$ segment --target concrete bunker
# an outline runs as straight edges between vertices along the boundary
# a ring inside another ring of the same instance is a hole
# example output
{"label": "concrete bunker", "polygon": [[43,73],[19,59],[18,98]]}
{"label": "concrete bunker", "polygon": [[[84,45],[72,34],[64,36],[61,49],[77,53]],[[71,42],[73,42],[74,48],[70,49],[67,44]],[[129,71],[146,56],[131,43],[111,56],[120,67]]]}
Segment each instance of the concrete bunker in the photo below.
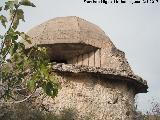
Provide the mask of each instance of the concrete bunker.
{"label": "concrete bunker", "polygon": [[54,45],[49,45],[45,46],[48,47],[48,53],[50,58],[52,62],[61,63],[71,64],[80,65],[87,65],[90,66],[88,65],[96,66],[97,64],[97,67],[100,66],[100,60],[98,61],[95,60],[96,58],[100,59],[99,49],[96,47],[89,45],[87,45],[79,43],[80,44],[76,43],[59,43],[58,45],[58,43]]}
{"label": "concrete bunker", "polygon": [[43,104],[49,107],[49,110],[57,114],[61,114],[61,110],[70,109],[75,110],[74,119],[79,120],[84,120],[88,118],[92,120],[134,120],[134,98],[136,94],[141,93],[146,93],[148,88],[147,82],[140,77],[134,74],[129,65],[128,61],[126,60],[124,52],[117,49],[103,30],[102,30],[97,26],[85,20],[78,17],[69,17],[61,17],[50,20],[37,26],[29,31],[28,33],[32,38],[32,45],[26,44],[26,50],[36,44],[48,48],[48,54],[52,62],[58,63],[53,66],[54,72],[58,75],[60,80],[62,89],[60,89],[58,95],[54,100],[49,98],[45,99],[43,102]]}

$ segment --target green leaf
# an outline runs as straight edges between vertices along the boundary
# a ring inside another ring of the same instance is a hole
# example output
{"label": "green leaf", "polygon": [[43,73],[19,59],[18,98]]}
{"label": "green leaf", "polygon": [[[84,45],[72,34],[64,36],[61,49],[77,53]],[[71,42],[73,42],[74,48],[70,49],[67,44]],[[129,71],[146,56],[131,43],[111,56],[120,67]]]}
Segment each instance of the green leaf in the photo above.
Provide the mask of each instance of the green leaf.
{"label": "green leaf", "polygon": [[25,21],[24,18],[24,13],[22,9],[17,9],[17,15],[18,19],[20,19],[24,21]]}
{"label": "green leaf", "polygon": [[55,84],[58,84],[58,79],[55,75],[51,74],[50,73],[49,80],[51,81]]}
{"label": "green leaf", "polygon": [[16,54],[16,52],[18,48],[18,43],[14,43],[11,48],[10,50],[10,54],[13,55],[15,52]]}
{"label": "green leaf", "polygon": [[28,90],[34,91],[36,87],[36,82],[34,80],[30,80],[28,81],[27,82],[27,87],[30,89]]}
{"label": "green leaf", "polygon": [[18,35],[16,34],[15,33],[12,37],[12,41],[13,39],[14,41],[18,39]]}
{"label": "green leaf", "polygon": [[16,9],[20,6],[18,0],[14,0],[14,5]]}
{"label": "green leaf", "polygon": [[12,38],[12,42],[16,42],[14,41],[17,40],[19,36],[18,36],[17,32],[16,32],[11,28],[10,28],[7,34],[7,37],[8,35],[11,40]]}
{"label": "green leaf", "polygon": [[53,84],[50,82],[48,82],[46,86],[46,93],[47,95],[52,96],[53,95],[52,92],[54,88],[53,89]]}
{"label": "green leaf", "polygon": [[7,18],[5,16],[1,15],[0,16],[0,20],[3,26],[6,28],[6,26]]}
{"label": "green leaf", "polygon": [[[7,53],[8,49],[8,47],[6,47],[2,49],[2,56],[3,56]],[[5,58],[4,57],[4,59],[5,59]]]}
{"label": "green leaf", "polygon": [[13,9],[14,7],[14,1],[7,1],[9,2],[5,2],[5,5],[4,10],[6,10],[6,11],[10,9]]}
{"label": "green leaf", "polygon": [[11,57],[14,61],[18,61],[19,56],[18,53],[16,53]]}
{"label": "green leaf", "polygon": [[16,13],[13,24],[13,29],[16,29],[18,27],[19,23],[20,20],[25,21],[24,18],[24,13],[22,9],[16,9],[18,10],[14,10],[12,13],[12,17],[11,18],[12,20],[15,13],[16,11]]}
{"label": "green leaf", "polygon": [[27,6],[36,7],[33,3],[28,0],[21,0],[21,2],[19,2],[21,6],[22,5]]}
{"label": "green leaf", "polygon": [[54,84],[50,81],[46,83],[43,87],[44,90],[47,95],[53,97],[57,95],[58,91],[58,87],[54,86],[56,85]]}
{"label": "green leaf", "polygon": [[42,76],[43,75],[48,78],[48,74],[49,76],[48,71],[48,70],[46,66],[43,64],[41,64],[40,68],[40,72]]}

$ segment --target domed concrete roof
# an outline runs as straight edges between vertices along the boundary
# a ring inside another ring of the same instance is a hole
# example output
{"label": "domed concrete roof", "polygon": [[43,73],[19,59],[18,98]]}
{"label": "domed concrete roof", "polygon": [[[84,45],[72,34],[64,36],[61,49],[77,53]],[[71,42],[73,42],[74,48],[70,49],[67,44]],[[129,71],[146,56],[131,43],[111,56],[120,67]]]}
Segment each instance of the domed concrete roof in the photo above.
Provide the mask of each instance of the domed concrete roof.
{"label": "domed concrete roof", "polygon": [[100,48],[103,46],[105,46],[104,43],[111,44],[112,44],[108,36],[106,36],[104,31],[100,28],[94,24],[91,23],[85,20],[78,17],[72,16],[68,16],[70,17],[59,17],[45,22],[35,27],[28,32],[28,35],[32,37],[32,45],[27,45],[27,48],[30,47],[35,44],[47,44],[66,43],[83,43],[87,44]]}
{"label": "domed concrete roof", "polygon": [[[147,92],[147,82],[133,73],[128,62],[127,61],[123,52],[116,48],[104,31],[97,26],[85,20],[78,17],[71,16],[69,17],[60,17],[50,20],[39,25],[30,30],[28,34],[32,39],[32,44],[26,44],[27,49],[34,45],[43,46],[48,48],[48,53],[51,61],[55,61],[58,63],[62,63],[67,61],[68,65],[59,67],[55,67],[58,71],[69,72],[86,72],[98,74],[99,73],[106,75],[111,78],[129,81],[131,83],[133,83],[133,86],[136,86],[136,93],[143,92]],[[74,67],[78,65],[81,67]]]}

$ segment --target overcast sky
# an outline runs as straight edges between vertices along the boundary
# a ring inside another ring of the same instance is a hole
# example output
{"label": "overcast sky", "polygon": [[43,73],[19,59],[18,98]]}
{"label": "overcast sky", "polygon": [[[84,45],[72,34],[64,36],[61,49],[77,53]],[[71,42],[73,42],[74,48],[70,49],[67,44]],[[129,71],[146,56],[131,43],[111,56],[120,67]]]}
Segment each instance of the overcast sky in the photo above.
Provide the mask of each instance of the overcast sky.
{"label": "overcast sky", "polygon": [[[45,21],[56,17],[65,16],[77,16],[87,20],[97,25],[102,28],[116,46],[118,48],[126,53],[126,57],[128,60],[134,72],[148,81],[149,88],[149,92],[146,94],[138,94],[138,109],[145,111],[149,109],[149,104],[153,98],[154,98],[160,101],[160,12],[160,2],[155,4],[129,4],[131,3],[125,4],[90,4],[84,3],[84,0],[32,0],[37,7],[35,8],[29,8],[25,9],[25,14],[26,22],[20,25],[19,29],[26,32],[33,27]],[[1,0],[0,4],[5,0]]]}

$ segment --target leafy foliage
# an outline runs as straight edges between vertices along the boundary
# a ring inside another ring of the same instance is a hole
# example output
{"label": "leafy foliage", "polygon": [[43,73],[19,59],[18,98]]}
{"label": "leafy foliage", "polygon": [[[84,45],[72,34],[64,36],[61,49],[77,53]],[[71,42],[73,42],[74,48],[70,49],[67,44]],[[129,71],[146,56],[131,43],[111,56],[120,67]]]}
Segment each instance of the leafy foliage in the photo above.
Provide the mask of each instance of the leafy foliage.
{"label": "leafy foliage", "polygon": [[[31,39],[28,35],[23,32],[18,31],[17,28],[19,24],[21,21],[25,21],[24,16],[24,12],[21,6],[28,6],[35,7],[35,6],[31,1],[27,0],[13,0],[11,1],[7,1],[3,7],[0,7],[0,12],[5,11],[9,14],[10,18],[9,18],[2,14],[0,16],[0,21],[2,25],[3,25],[7,32],[0,36],[0,41],[1,45],[0,52],[0,72],[1,70],[0,79],[0,99],[2,99],[5,101],[12,99],[12,101],[17,101],[21,100],[21,101],[31,95],[36,89],[41,87],[43,88],[45,93],[50,96],[53,97],[57,95],[58,90],[59,86],[58,81],[55,75],[52,71],[52,65],[53,64],[49,63],[49,59],[47,55],[47,49],[43,47],[41,47],[35,46],[26,50],[25,46],[24,42],[25,42],[32,44]],[[25,41],[23,42],[20,41],[21,38]],[[6,56],[10,56],[9,58]]]}

